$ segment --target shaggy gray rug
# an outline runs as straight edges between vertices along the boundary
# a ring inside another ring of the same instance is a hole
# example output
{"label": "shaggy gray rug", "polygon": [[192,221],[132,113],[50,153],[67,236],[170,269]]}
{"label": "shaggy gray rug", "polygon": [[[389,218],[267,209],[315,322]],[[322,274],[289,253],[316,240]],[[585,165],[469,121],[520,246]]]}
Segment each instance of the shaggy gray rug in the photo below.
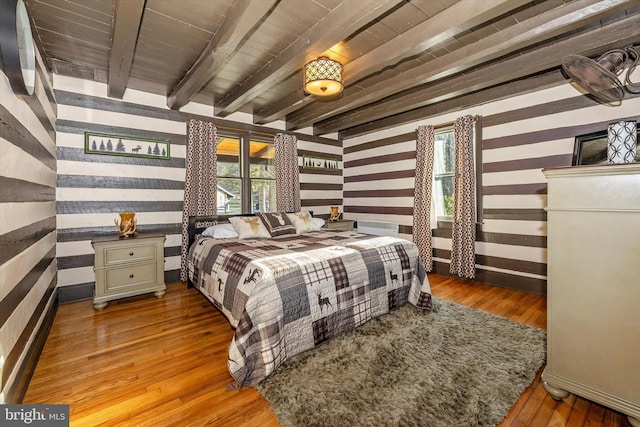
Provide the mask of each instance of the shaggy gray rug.
{"label": "shaggy gray rug", "polygon": [[521,394],[532,382],[545,359],[545,331],[443,300],[434,299],[434,312],[426,316],[418,313],[414,307],[407,305],[393,313],[371,321],[361,327],[290,360],[255,388],[268,400],[282,426],[427,426],[431,427],[474,426],[495,426],[506,416]]}

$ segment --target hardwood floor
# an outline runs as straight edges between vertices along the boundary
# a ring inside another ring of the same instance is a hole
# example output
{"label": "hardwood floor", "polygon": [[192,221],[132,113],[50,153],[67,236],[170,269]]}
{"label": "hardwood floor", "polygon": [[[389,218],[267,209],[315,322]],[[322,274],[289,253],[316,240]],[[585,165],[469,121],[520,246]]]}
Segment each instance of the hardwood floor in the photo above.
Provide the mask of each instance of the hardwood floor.
{"label": "hardwood floor", "polygon": [[[169,285],[166,296],[160,300],[151,295],[112,302],[104,311],[95,312],[90,300],[59,306],[54,323],[22,403],[70,404],[71,426],[175,426],[200,425],[231,426],[279,426],[266,401],[252,388],[228,392],[225,387],[232,381],[226,369],[226,354],[232,331],[224,317],[195,290],[180,283]],[[542,386],[539,374],[533,383],[522,395],[500,426],[630,426],[623,415],[572,395],[559,403],[551,399]],[[546,301],[544,297],[434,274],[429,276],[434,296],[483,310],[537,327],[546,328]]]}

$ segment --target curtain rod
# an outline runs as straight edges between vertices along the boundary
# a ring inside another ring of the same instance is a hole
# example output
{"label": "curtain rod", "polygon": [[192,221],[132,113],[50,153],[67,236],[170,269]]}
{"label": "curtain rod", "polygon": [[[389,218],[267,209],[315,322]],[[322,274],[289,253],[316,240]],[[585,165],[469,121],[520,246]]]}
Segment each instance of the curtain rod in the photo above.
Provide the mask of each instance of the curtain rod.
{"label": "curtain rod", "polygon": [[[444,128],[449,127],[450,127],[454,124],[453,120],[452,122],[440,123],[441,124],[431,125],[435,130]],[[483,116],[477,115],[471,115],[471,117],[474,122],[481,118]]]}
{"label": "curtain rod", "polygon": [[252,134],[256,134],[270,136],[275,136],[275,135],[280,132],[276,132],[270,133],[257,131],[239,128],[237,128],[226,126],[218,125],[214,123],[214,127],[225,130],[239,131],[244,132],[248,132]]}
{"label": "curtain rod", "polygon": [[[274,128],[274,132],[269,132],[259,131],[251,129],[239,127],[235,127],[226,125],[217,124],[215,116],[214,118],[209,118],[206,121],[210,122],[218,129],[228,130],[232,131],[245,132],[253,134],[269,136],[275,136],[276,134],[281,132],[293,134],[294,133],[284,131],[276,130]],[[195,119],[190,119],[192,120],[201,121],[205,121],[206,120]],[[252,125],[248,124],[247,127],[254,127],[257,125]]]}

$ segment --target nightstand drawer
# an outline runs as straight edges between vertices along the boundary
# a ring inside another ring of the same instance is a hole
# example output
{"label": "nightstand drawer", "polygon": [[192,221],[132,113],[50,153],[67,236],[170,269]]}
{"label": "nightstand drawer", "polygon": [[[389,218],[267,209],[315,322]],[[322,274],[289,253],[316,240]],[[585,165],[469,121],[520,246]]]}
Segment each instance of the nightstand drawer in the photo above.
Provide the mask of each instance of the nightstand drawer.
{"label": "nightstand drawer", "polygon": [[117,290],[127,290],[123,288],[140,289],[155,286],[157,282],[157,264],[154,260],[153,262],[131,266],[126,266],[105,270],[105,292]]}
{"label": "nightstand drawer", "polygon": [[341,219],[343,220],[331,221],[327,221],[324,226],[326,229],[333,230],[349,231],[353,231],[354,225],[354,221],[352,220],[347,220]]}
{"label": "nightstand drawer", "polygon": [[126,247],[104,248],[104,265],[111,265],[120,263],[155,259],[157,255],[156,252],[157,244],[147,244],[145,245],[133,245]]}

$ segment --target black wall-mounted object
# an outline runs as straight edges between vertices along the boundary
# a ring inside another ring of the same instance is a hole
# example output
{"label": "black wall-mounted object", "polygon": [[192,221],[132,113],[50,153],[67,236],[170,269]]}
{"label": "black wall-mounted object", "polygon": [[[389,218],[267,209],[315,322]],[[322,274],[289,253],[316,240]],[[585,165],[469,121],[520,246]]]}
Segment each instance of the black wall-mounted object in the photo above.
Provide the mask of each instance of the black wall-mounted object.
{"label": "black wall-mounted object", "polygon": [[0,5],[0,50],[2,57],[3,69],[8,78],[13,91],[17,95],[29,96],[34,93],[36,77],[35,51],[29,17],[23,0],[1,0]]}

